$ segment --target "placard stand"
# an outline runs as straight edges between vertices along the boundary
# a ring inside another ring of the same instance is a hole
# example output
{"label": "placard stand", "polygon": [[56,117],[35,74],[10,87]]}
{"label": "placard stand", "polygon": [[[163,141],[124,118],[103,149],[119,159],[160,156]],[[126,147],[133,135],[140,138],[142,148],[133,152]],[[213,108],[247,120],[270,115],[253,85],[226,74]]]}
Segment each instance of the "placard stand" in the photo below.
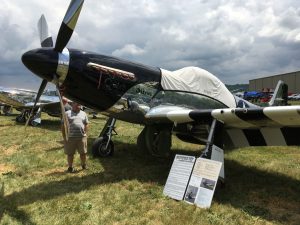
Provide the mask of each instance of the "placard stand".
{"label": "placard stand", "polygon": [[180,155],[177,154],[174,159],[170,172],[165,185],[163,193],[165,195],[177,200],[183,200],[187,185],[189,181],[191,174],[193,168],[195,163],[195,157],[192,156]]}
{"label": "placard stand", "polygon": [[194,156],[176,155],[173,162],[163,193],[165,195],[177,200],[183,200],[188,203],[195,204],[200,207],[205,208],[210,207],[215,189],[222,165],[222,162],[217,161],[203,158],[198,158],[196,161]]}

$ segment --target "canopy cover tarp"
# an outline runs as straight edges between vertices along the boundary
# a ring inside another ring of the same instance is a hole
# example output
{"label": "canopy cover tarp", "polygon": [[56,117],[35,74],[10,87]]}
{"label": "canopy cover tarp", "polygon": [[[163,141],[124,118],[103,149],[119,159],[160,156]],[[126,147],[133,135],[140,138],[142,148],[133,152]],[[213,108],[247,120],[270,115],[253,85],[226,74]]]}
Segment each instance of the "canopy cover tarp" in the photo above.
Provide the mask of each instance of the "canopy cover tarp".
{"label": "canopy cover tarp", "polygon": [[236,102],[234,97],[222,82],[216,77],[212,74],[205,70],[197,67],[186,67],[179,70],[174,71],[170,71],[161,69],[162,78],[161,79],[161,85],[164,90],[169,90],[191,92],[201,94],[217,100],[224,104],[228,107],[236,107]]}

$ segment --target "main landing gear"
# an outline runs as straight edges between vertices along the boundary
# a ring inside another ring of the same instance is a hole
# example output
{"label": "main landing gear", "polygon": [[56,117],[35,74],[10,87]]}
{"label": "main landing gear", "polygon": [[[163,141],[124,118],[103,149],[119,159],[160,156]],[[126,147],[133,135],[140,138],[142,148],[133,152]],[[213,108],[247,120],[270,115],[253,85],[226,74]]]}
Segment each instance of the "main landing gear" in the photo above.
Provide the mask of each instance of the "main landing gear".
{"label": "main landing gear", "polygon": [[172,141],[171,127],[166,125],[146,125],[140,134],[137,139],[137,147],[148,154],[150,153],[152,156],[159,157],[169,157]]}
{"label": "main landing gear", "polygon": [[[34,126],[38,126],[41,122],[41,111],[39,108],[32,116],[29,122],[30,125],[36,127]],[[25,123],[27,120],[30,114],[30,110],[23,110],[20,115],[19,114],[16,118],[16,122],[21,123]]]}
{"label": "main landing gear", "polygon": [[[209,133],[208,138],[206,144],[206,146],[204,150],[200,156],[200,158],[204,158],[209,159],[216,160],[221,162],[224,163],[224,154],[218,154],[219,156],[215,158],[213,158],[213,151],[217,151],[214,149],[214,145],[222,149],[223,149],[223,141],[222,136],[223,124],[215,119],[212,122]],[[219,183],[221,187],[224,187],[225,185],[225,179],[224,166],[223,164],[219,177]]]}
{"label": "main landing gear", "polygon": [[94,142],[92,146],[92,152],[94,157],[108,157],[113,155],[114,151],[114,145],[111,139],[112,135],[117,135],[117,131],[116,133],[115,128],[116,119],[110,117],[107,121],[99,136]]}

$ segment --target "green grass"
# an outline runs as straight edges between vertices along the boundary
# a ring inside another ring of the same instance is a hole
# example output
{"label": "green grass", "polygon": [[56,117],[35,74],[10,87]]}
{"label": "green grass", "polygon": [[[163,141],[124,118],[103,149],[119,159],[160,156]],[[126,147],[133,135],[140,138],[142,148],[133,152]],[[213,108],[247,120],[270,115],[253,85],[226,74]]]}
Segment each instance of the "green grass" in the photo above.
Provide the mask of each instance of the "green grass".
{"label": "green grass", "polygon": [[288,103],[291,105],[300,105],[300,101],[289,101]]}
{"label": "green grass", "polygon": [[[144,155],[136,146],[136,138],[142,127],[118,121],[116,129],[119,135],[113,137],[115,145],[115,155],[110,158],[95,159],[90,154],[88,160],[89,170],[71,174],[65,173],[66,167],[66,161],[62,145],[57,142],[61,140],[59,119],[43,115],[43,125],[37,128],[29,127],[25,130],[22,125],[15,124],[14,120],[15,116],[7,116],[0,115],[0,224],[295,224],[299,224],[300,220],[300,147],[274,147],[244,148],[226,152],[225,158],[226,182],[225,188],[217,188],[211,209],[201,209],[194,206],[167,198],[162,193],[173,159],[157,159]],[[199,146],[173,140],[172,154],[180,153],[191,155],[199,155]],[[89,151],[93,141],[99,133],[105,121],[104,116],[97,119],[90,119],[89,142]],[[74,165],[79,168],[80,162],[77,154]]]}

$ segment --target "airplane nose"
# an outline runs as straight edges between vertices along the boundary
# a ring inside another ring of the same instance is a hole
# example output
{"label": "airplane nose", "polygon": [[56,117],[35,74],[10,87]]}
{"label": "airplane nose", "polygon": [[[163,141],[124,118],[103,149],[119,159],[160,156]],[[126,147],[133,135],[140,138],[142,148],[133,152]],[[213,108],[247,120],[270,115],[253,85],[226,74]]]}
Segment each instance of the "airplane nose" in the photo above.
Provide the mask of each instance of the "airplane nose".
{"label": "airplane nose", "polygon": [[51,82],[56,71],[58,64],[58,53],[54,51],[53,52],[53,48],[40,48],[38,49],[30,50],[22,55],[22,61],[25,66],[31,71],[35,74],[46,80]]}

